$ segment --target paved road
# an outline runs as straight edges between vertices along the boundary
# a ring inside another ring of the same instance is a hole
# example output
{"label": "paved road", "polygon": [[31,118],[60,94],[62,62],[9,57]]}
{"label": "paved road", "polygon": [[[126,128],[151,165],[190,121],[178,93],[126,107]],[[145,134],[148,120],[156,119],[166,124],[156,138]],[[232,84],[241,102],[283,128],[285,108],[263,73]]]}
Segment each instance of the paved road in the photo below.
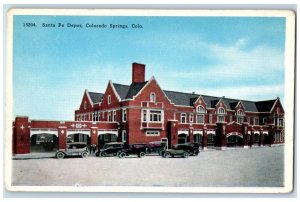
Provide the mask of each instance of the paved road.
{"label": "paved road", "polygon": [[13,185],[46,185],[50,186],[61,185],[88,185],[92,186],[107,185],[121,185],[128,186],[132,185],[141,186],[203,186],[207,187],[212,186],[258,186],[277,187],[283,186],[283,162],[284,146],[277,147],[268,147],[247,149],[225,150],[209,150],[201,152],[199,156],[186,158],[173,158],[167,159],[157,156],[147,156],[143,158],[132,157],[121,159],[114,157],[99,158],[92,156],[84,159],[80,158],[71,158],[59,160],[54,158],[21,160],[13,160],[13,177],[12,181]]}

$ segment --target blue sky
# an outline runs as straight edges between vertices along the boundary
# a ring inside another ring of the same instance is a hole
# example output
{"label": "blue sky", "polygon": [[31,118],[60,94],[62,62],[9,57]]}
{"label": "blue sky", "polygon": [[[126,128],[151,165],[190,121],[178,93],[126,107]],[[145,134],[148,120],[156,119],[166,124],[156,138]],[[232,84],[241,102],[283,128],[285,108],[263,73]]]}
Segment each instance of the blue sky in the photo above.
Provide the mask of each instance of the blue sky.
{"label": "blue sky", "polygon": [[[285,31],[285,18],[261,17],[102,17],[50,16],[14,16],[13,71],[13,115],[26,115],[33,119],[46,119],[73,120],[74,109],[78,109],[85,89],[95,92],[104,92],[109,80],[123,84],[131,84],[131,63],[138,62],[146,64],[146,80],[153,75],[163,89],[226,97],[239,99],[254,100],[274,99],[278,96],[284,104],[284,65]],[[86,23],[103,24],[117,24],[128,25],[129,29],[113,29],[85,28]],[[42,27],[42,23],[65,23],[82,24],[83,28],[48,28]],[[35,22],[38,27],[30,28],[22,27],[24,22]],[[131,24],[141,24],[143,29],[132,29]]]}

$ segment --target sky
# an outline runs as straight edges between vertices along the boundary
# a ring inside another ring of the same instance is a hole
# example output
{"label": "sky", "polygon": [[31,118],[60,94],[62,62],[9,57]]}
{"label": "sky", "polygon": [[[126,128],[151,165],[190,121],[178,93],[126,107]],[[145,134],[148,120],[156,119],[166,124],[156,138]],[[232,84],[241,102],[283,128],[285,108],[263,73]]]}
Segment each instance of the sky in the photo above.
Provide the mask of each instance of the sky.
{"label": "sky", "polygon": [[[63,120],[74,120],[74,110],[78,109],[85,89],[94,92],[104,92],[110,79],[115,83],[131,85],[132,63],[137,62],[146,64],[146,81],[153,75],[163,89],[184,92],[216,96],[255,101],[280,98],[284,104],[284,81],[285,25],[285,18],[273,17],[131,17],[63,16],[20,16],[14,16],[13,31],[13,116],[25,115],[32,119]],[[98,25],[106,24],[107,28],[87,28],[86,23]],[[110,28],[110,24],[117,25],[127,25],[129,28]],[[81,24],[82,28],[67,27],[67,23],[74,24]],[[26,27],[23,23],[35,23],[36,27]],[[42,27],[43,23],[56,25],[54,27]],[[132,24],[139,25],[143,28],[132,28]],[[60,22],[65,27],[57,27]]]}

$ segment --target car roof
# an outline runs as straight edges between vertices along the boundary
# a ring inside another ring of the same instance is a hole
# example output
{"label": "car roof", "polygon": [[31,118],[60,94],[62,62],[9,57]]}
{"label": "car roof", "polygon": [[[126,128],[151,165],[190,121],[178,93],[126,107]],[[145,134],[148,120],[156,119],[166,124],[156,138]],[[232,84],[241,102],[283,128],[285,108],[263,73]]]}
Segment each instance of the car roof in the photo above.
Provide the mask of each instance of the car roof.
{"label": "car roof", "polygon": [[108,143],[104,143],[108,145],[113,144],[125,144],[122,142],[110,142]]}

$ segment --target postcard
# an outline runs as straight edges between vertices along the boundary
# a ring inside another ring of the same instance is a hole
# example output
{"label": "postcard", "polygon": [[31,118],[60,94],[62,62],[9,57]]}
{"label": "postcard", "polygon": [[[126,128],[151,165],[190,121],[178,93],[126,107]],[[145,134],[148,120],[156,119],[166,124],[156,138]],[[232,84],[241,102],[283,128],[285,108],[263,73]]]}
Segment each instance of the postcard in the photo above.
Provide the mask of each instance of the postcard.
{"label": "postcard", "polygon": [[8,191],[31,191],[118,192],[193,193],[287,193],[293,190],[294,109],[295,33],[295,16],[292,11],[284,10],[163,10],[139,9],[11,9],[7,14],[6,116],[5,151],[5,184]]}

